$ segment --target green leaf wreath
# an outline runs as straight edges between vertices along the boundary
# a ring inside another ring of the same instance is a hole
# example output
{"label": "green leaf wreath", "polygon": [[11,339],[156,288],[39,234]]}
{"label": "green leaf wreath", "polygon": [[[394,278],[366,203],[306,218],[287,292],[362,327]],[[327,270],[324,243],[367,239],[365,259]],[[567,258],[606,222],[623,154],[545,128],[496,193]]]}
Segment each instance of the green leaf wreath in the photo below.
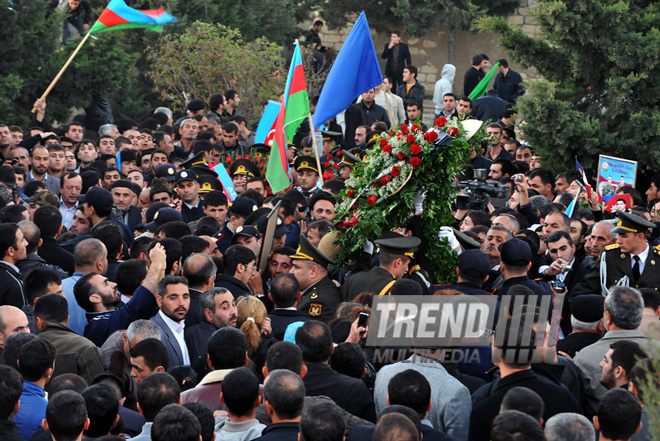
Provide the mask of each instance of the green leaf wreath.
{"label": "green leaf wreath", "polygon": [[[383,132],[378,142],[367,153],[362,163],[357,163],[341,194],[342,201],[337,208],[337,226],[343,233],[336,243],[342,248],[336,260],[342,262],[355,262],[360,257],[365,241],[379,238],[384,231],[396,229],[414,212],[413,197],[422,190],[426,193],[424,209],[422,216],[424,236],[427,246],[426,257],[431,263],[436,282],[450,282],[454,281],[458,255],[436,236],[441,226],[452,225],[451,205],[458,190],[452,188],[459,164],[469,163],[470,152],[486,137],[484,129],[479,122],[472,121],[466,122],[442,117],[435,120],[435,126],[424,133],[419,125],[403,126],[395,131]],[[443,139],[447,145],[436,145]],[[464,124],[471,126],[472,130],[467,130]]]}

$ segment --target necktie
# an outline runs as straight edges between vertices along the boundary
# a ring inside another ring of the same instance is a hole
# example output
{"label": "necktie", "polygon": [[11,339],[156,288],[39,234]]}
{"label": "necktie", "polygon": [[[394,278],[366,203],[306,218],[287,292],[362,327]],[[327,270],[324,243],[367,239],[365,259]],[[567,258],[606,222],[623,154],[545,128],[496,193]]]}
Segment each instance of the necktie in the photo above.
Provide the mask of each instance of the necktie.
{"label": "necktie", "polygon": [[639,281],[638,280],[640,276],[640,260],[639,256],[635,255],[633,256],[634,262],[632,269],[633,277],[635,281]]}

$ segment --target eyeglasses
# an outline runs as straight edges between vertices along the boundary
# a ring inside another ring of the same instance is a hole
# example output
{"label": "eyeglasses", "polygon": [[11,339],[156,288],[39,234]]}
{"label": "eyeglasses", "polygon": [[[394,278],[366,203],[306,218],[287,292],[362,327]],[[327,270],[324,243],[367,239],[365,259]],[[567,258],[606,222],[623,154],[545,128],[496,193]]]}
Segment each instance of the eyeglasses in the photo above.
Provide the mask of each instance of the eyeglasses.
{"label": "eyeglasses", "polygon": [[250,268],[254,270],[254,271],[258,271],[258,267],[255,265],[243,265],[247,268]]}

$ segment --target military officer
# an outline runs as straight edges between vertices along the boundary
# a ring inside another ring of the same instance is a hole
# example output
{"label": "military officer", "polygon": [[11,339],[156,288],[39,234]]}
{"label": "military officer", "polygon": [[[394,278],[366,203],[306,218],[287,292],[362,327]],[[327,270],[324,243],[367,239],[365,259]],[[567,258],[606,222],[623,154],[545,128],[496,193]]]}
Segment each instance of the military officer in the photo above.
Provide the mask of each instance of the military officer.
{"label": "military officer", "polygon": [[259,177],[261,174],[257,165],[248,159],[240,158],[233,161],[230,166],[229,173],[232,179],[235,190],[237,194],[240,194],[247,190],[246,186],[248,179],[252,177]]}
{"label": "military officer", "polygon": [[583,294],[594,294],[601,293],[605,298],[609,287],[617,285],[638,288],[649,288],[659,290],[660,284],[660,249],[651,247],[646,239],[647,228],[655,228],[654,224],[636,215],[623,212],[619,212],[616,227],[611,231],[618,234],[616,243],[605,247],[599,260],[587,275],[568,295],[572,297]]}
{"label": "military officer", "polygon": [[309,156],[299,156],[294,163],[294,167],[299,176],[299,185],[298,190],[302,192],[305,196],[309,197],[321,190],[317,186],[319,178],[319,172],[316,160],[316,158]]}
{"label": "military officer", "polygon": [[396,237],[381,238],[373,242],[380,247],[379,258],[379,266],[375,267],[368,271],[356,273],[349,278],[343,286],[342,293],[345,301],[350,301],[363,292],[374,293],[378,295],[383,295],[387,293],[396,280],[400,279],[407,273],[414,254],[422,241],[418,238],[413,236],[402,236]]}
{"label": "military officer", "polygon": [[302,291],[300,300],[297,305],[297,309],[314,319],[328,322],[334,318],[336,310],[341,301],[339,290],[329,277],[327,267],[334,262],[310,243],[311,242],[301,233],[299,247],[294,255],[290,256],[292,260],[292,267],[290,271],[297,280]]}

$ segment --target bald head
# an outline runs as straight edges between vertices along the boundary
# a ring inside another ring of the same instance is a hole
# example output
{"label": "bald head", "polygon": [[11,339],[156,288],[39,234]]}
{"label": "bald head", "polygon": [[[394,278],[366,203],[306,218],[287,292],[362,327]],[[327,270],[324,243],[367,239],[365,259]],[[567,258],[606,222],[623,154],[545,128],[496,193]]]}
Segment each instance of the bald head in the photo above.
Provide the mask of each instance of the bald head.
{"label": "bald head", "polygon": [[41,237],[41,232],[38,226],[34,223],[30,221],[24,220],[17,224],[27,242],[27,253],[32,254],[36,254],[39,246],[39,242]]}
{"label": "bald head", "polygon": [[105,274],[107,267],[107,250],[104,243],[97,239],[91,238],[82,241],[75,246],[74,253],[74,260],[76,272],[87,273],[92,272],[97,272],[101,274]]}
{"label": "bald head", "polygon": [[215,281],[216,267],[213,261],[209,255],[201,253],[196,253],[188,257],[185,261],[183,267],[184,276],[188,280],[190,288],[196,289],[205,290],[211,287]]}
{"label": "bald head", "polygon": [[0,306],[0,347],[4,347],[4,344],[7,338],[12,335],[18,333],[29,333],[28,320],[24,312],[14,306],[8,305]]}

